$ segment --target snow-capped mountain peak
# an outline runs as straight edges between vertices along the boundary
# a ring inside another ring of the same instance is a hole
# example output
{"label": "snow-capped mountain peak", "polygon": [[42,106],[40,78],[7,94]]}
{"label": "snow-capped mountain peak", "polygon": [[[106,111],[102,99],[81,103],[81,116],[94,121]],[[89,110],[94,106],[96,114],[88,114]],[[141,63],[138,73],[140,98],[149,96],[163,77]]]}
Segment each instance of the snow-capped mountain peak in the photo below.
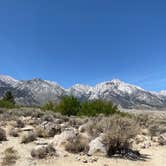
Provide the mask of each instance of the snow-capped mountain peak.
{"label": "snow-capped mountain peak", "polygon": [[39,79],[36,78],[31,80],[23,81],[19,81],[9,76],[0,75],[0,97],[2,97],[7,90],[12,91],[15,97],[18,104],[25,105],[41,105],[49,101],[55,101],[55,102],[59,101],[62,96],[67,95],[71,95],[76,97],[82,101],[87,100],[101,99],[104,100],[112,101],[116,104],[120,105],[127,108],[144,107],[162,107],[166,108],[166,91],[161,91],[160,93],[147,91],[137,86],[126,83],[118,79],[114,79],[111,81],[107,81],[100,83],[95,86],[91,86],[80,84],[76,84],[71,87],[72,88],[66,89],[62,87],[55,82]]}
{"label": "snow-capped mountain peak", "polygon": [[14,85],[18,83],[19,81],[9,76],[5,75],[0,75],[0,81],[6,84],[14,86],[12,85]]}

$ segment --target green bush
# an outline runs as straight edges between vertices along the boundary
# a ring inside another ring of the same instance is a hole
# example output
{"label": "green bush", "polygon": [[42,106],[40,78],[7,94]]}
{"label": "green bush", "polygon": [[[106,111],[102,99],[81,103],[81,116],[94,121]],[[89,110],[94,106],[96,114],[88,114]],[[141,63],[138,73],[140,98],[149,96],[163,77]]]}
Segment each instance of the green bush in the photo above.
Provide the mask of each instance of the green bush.
{"label": "green bush", "polygon": [[112,114],[117,113],[119,112],[117,106],[115,105],[111,102],[100,100],[94,100],[92,101],[87,101],[82,103],[81,108],[78,114],[79,115],[91,116],[95,116],[99,114],[109,115]]}
{"label": "green bush", "polygon": [[15,105],[9,101],[4,100],[0,100],[0,107],[3,108],[15,108]]}
{"label": "green bush", "polygon": [[69,116],[73,115],[77,115],[80,110],[80,107],[81,105],[78,99],[72,96],[66,96],[62,97],[62,98],[60,102],[57,106],[55,110],[58,112],[59,112],[63,115],[67,115]]}
{"label": "green bush", "polygon": [[77,116],[96,116],[100,114],[109,115],[116,114],[114,113],[121,114],[121,116],[126,116],[126,113],[123,113],[119,111],[117,106],[115,105],[110,101],[99,100],[85,101],[81,103],[78,99],[72,96],[64,96],[59,103],[60,104],[55,104],[51,102],[46,103],[42,108],[44,110],[51,110],[55,112],[59,112],[63,115],[72,116],[70,115]]}
{"label": "green bush", "polygon": [[7,91],[4,96],[3,99],[5,101],[7,101],[13,104],[14,106],[15,104],[15,100],[13,95],[12,92],[8,91]]}
{"label": "green bush", "polygon": [[50,101],[51,102],[48,102],[44,105],[43,105],[41,109],[44,110],[49,110],[54,111],[55,109],[55,104],[54,103]]}

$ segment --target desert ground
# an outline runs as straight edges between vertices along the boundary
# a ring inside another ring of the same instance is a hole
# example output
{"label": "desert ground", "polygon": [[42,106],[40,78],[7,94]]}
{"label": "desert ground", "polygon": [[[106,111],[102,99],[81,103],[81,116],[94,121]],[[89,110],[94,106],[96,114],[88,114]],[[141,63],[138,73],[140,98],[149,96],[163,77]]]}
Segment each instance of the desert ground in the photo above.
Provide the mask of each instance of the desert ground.
{"label": "desert ground", "polygon": [[[1,113],[1,122],[1,126],[6,132],[7,141],[0,141],[0,162],[2,166],[5,165],[29,166],[86,166],[84,165],[91,166],[148,166],[164,166],[166,162],[166,145],[164,145],[166,141],[161,145],[156,141],[151,142],[150,146],[141,147],[142,144],[136,146],[138,147],[141,157],[136,160],[131,160],[124,157],[121,157],[117,155],[110,157],[99,155],[94,155],[95,159],[91,162],[88,160],[94,157],[81,153],[72,153],[68,152],[63,149],[57,147],[58,151],[56,155],[53,155],[42,158],[35,157],[31,155],[32,150],[37,146],[45,146],[45,144],[51,143],[55,136],[53,137],[49,137],[43,138],[39,137],[33,141],[26,143],[22,143],[22,136],[26,133],[30,131],[34,130],[36,125],[33,118],[28,115],[19,115],[19,119],[21,119],[25,125],[19,128],[19,136],[15,137],[10,135],[11,127],[17,128],[15,120],[8,117],[8,114],[4,113],[4,109]],[[149,115],[155,119],[165,120],[166,116],[166,111],[152,111],[154,112],[148,111],[140,111],[132,110],[133,113],[139,114],[143,114],[143,116]],[[13,162],[5,164],[3,163],[4,157],[4,150],[11,147],[17,151],[18,158]],[[42,123],[46,121],[46,119],[49,121],[48,117],[42,121]],[[9,114],[10,116],[14,116],[10,113]],[[57,118],[60,119],[60,117]]]}

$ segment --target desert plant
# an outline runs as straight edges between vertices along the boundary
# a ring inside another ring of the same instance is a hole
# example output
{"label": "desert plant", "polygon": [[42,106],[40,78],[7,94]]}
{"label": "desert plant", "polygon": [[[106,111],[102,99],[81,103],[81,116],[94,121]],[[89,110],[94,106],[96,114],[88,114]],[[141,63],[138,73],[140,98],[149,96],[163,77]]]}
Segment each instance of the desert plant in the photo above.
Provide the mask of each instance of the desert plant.
{"label": "desert plant", "polygon": [[14,127],[21,128],[25,127],[25,126],[24,122],[19,119],[16,121],[16,126]]}
{"label": "desert plant", "polygon": [[24,144],[32,142],[35,140],[36,140],[37,136],[36,133],[35,133],[31,131],[23,135],[21,139],[21,143],[25,143]]}
{"label": "desert plant", "polygon": [[103,142],[107,148],[108,155],[111,156],[117,154],[125,155],[132,147],[131,146],[130,140],[136,136],[139,133],[140,129],[139,125],[135,120],[130,118],[124,117],[123,118],[117,115],[110,117],[110,119],[105,119],[98,123],[103,127],[103,129],[104,137]]}
{"label": "desert plant", "polygon": [[77,136],[73,139],[73,138],[68,140],[67,144],[65,146],[66,151],[73,153],[88,152],[89,148],[89,147],[88,143],[86,139],[82,139],[79,135]]}
{"label": "desert plant", "polygon": [[139,133],[140,129],[139,123],[134,119],[136,118],[126,116],[124,117],[118,114],[114,114],[116,115],[112,115],[109,117],[97,117],[92,119],[86,124],[85,129],[93,138],[100,136],[102,133],[103,137],[103,143],[105,146],[107,150],[108,155],[111,156],[115,154],[124,154],[124,155],[132,148],[131,144],[132,145],[130,140],[136,136]]}
{"label": "desert plant", "polygon": [[62,97],[62,98],[60,102],[56,107],[56,111],[60,112],[62,115],[66,115],[69,116],[73,115],[77,115],[78,111],[79,113],[80,107],[80,103],[78,99],[72,96],[66,96]]}
{"label": "desert plant", "polygon": [[15,104],[15,102],[14,97],[11,91],[7,91],[4,96],[3,99],[5,101],[7,101],[13,104],[14,106]]}
{"label": "desert plant", "polygon": [[45,138],[49,137],[48,132],[47,130],[41,127],[37,127],[35,130],[37,137],[40,137]]}
{"label": "desert plant", "polygon": [[2,165],[7,166],[15,164],[17,159],[19,158],[18,153],[13,147],[10,147],[8,148],[3,152],[4,156],[2,161]]}
{"label": "desert plant", "polygon": [[34,158],[42,159],[48,156],[52,156],[56,155],[56,151],[52,145],[50,144],[46,146],[40,146],[36,148],[31,151],[31,156]]}
{"label": "desert plant", "polygon": [[12,127],[12,128],[9,129],[9,135],[14,137],[18,137],[19,136],[19,132],[18,134],[19,130],[17,129]]}
{"label": "desert plant", "polygon": [[7,139],[6,135],[6,131],[4,129],[0,128],[0,141],[6,141]]}
{"label": "desert plant", "polygon": [[56,106],[53,102],[50,101],[48,102],[41,107],[42,110],[49,110],[54,111]]}
{"label": "desert plant", "polygon": [[3,108],[15,108],[15,105],[9,101],[4,100],[0,100],[0,107]]}
{"label": "desert plant", "polygon": [[81,104],[81,108],[79,112],[78,111],[78,115],[91,116],[95,116],[101,114],[108,115],[112,114],[119,113],[117,106],[115,105],[110,101],[96,100],[92,100],[94,101],[86,101]]}

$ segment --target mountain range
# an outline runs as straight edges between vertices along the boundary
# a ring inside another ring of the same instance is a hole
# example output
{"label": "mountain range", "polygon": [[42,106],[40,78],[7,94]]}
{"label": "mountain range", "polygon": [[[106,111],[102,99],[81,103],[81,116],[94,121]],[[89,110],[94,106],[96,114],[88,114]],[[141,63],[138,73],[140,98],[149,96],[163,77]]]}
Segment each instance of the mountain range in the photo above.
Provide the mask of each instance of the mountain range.
{"label": "mountain range", "polygon": [[4,75],[0,75],[0,99],[6,91],[11,91],[15,97],[16,103],[27,106],[37,106],[42,105],[49,101],[58,102],[62,96],[67,95],[71,95],[77,97],[80,101],[88,100],[101,99],[114,102],[116,104],[124,108],[166,108],[166,91],[157,92],[153,92],[145,90],[137,86],[126,83],[117,79],[114,79],[110,81],[100,83],[94,86],[90,86],[81,84],[77,84],[68,89],[66,89],[54,82],[49,81],[40,79],[24,80],[17,80],[9,76]]}

